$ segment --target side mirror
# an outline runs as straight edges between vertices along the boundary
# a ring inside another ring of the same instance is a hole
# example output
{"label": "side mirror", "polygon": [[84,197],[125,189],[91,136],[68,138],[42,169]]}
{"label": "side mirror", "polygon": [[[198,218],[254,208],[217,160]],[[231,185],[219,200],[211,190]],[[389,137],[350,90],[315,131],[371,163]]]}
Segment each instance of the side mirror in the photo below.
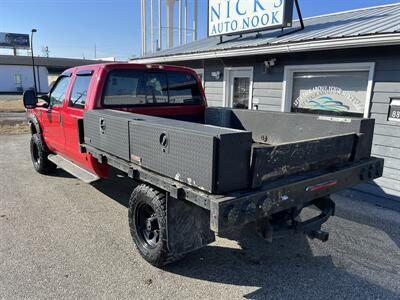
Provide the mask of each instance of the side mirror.
{"label": "side mirror", "polygon": [[33,90],[26,90],[23,95],[23,101],[24,107],[28,109],[32,109],[37,107],[37,101],[36,92]]}
{"label": "side mirror", "polygon": [[38,98],[43,100],[47,103],[51,102],[50,101],[50,99],[48,95],[46,94],[40,96],[38,96],[40,97]]}

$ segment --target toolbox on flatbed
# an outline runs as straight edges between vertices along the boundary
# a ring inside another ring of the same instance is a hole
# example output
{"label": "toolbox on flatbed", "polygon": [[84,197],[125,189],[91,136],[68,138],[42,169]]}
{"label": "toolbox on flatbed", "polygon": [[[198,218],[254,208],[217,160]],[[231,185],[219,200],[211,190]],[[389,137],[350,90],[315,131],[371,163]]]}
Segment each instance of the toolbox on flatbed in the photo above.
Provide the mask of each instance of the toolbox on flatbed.
{"label": "toolbox on flatbed", "polygon": [[200,124],[110,110],[91,110],[86,112],[84,119],[85,137],[85,143],[115,156],[176,180],[190,185],[210,193],[221,193],[248,188],[250,168],[251,133],[247,131]]}

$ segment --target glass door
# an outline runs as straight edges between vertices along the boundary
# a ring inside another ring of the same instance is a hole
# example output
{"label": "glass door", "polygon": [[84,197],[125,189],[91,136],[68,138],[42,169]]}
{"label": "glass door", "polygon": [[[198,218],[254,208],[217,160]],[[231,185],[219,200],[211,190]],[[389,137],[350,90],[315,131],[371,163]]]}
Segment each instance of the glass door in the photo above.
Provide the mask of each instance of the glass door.
{"label": "glass door", "polygon": [[252,105],[251,101],[252,95],[252,80],[253,72],[252,68],[248,68],[244,69],[234,69],[228,70],[227,83],[226,87],[227,89],[225,102],[228,107],[239,109],[251,109]]}

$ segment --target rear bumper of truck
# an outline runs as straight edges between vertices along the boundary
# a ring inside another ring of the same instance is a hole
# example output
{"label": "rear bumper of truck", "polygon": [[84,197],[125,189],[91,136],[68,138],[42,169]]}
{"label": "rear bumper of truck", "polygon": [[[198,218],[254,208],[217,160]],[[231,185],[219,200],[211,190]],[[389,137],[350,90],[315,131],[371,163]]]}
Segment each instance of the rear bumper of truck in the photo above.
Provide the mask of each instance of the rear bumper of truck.
{"label": "rear bumper of truck", "polygon": [[[313,200],[321,198],[356,185],[382,176],[383,168],[383,159],[373,158],[341,167],[334,170],[312,172],[275,181],[269,184],[265,185],[259,190],[246,193],[239,193],[233,194],[227,197],[213,198],[210,199],[210,227],[214,232],[219,233],[236,226],[239,226],[265,218],[282,211],[293,208],[301,209],[306,206],[311,205]],[[322,220],[324,223],[329,217],[328,213],[326,218]],[[314,222],[321,222],[321,217]],[[309,226],[312,226],[312,222],[309,222]]]}

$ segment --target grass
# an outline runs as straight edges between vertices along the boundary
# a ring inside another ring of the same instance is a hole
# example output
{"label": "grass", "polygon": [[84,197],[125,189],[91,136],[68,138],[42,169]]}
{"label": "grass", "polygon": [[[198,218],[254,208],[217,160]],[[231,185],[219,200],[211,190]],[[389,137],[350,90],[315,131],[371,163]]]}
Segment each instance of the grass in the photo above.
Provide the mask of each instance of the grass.
{"label": "grass", "polygon": [[22,100],[0,100],[0,112],[24,112],[25,110],[24,106],[23,105]]}
{"label": "grass", "polygon": [[20,134],[29,133],[29,128],[27,123],[26,120],[0,120],[0,134]]}

